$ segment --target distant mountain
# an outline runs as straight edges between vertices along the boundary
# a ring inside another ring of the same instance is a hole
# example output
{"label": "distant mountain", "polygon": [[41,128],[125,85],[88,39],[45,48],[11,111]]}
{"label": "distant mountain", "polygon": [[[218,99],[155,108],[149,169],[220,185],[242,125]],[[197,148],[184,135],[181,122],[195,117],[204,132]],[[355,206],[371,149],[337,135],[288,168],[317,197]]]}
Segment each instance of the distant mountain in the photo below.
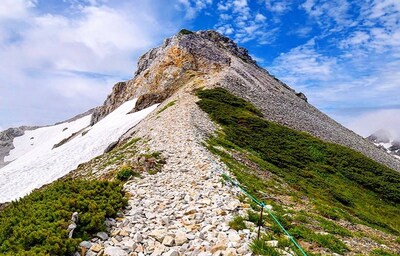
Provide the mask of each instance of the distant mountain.
{"label": "distant mountain", "polygon": [[383,129],[380,129],[375,132],[366,138],[368,140],[374,143],[378,147],[383,149],[394,156],[400,159],[400,138],[396,138],[390,134],[391,133]]}
{"label": "distant mountain", "polygon": [[15,148],[14,147],[13,141],[15,138],[23,135],[25,131],[30,130],[36,129],[39,127],[22,126],[20,127],[14,128],[10,128],[6,130],[0,132],[0,168],[1,168],[7,164],[7,162],[4,162],[4,157],[8,155],[11,150]]}

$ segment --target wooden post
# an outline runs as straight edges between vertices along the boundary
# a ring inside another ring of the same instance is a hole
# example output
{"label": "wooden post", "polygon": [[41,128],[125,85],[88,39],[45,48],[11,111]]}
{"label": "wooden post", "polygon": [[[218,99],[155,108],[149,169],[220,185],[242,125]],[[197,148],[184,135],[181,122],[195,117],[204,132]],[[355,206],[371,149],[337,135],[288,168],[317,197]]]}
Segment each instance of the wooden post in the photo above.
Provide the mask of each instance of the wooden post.
{"label": "wooden post", "polygon": [[263,207],[261,207],[260,216],[258,224],[258,231],[257,240],[261,239],[260,238],[260,232],[262,224],[263,214]]}

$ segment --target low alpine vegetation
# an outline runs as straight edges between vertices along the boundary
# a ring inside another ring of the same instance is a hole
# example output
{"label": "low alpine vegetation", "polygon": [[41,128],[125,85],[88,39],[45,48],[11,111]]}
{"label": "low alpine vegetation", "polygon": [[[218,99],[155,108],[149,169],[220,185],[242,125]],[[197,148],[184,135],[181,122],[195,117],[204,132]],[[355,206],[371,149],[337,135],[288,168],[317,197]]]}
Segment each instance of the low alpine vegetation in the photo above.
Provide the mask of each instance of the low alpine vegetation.
{"label": "low alpine vegetation", "polygon": [[[46,187],[35,191],[29,195],[17,201],[12,202],[4,211],[0,212],[0,255],[72,255],[77,249],[79,242],[90,237],[94,233],[105,230],[105,218],[116,217],[118,210],[122,208],[127,202],[122,191],[122,187],[120,183],[104,181],[72,180],[65,181],[57,181]],[[79,219],[72,238],[68,238],[68,233],[67,229],[73,212],[79,212]]]}
{"label": "low alpine vegetation", "polygon": [[[208,149],[215,154],[227,165],[240,183],[253,195],[259,198],[264,198],[265,192],[270,192],[289,195],[301,204],[301,198],[306,197],[314,207],[315,212],[324,217],[316,220],[322,228],[333,235],[321,236],[302,226],[285,225],[286,230],[293,231],[299,240],[312,242],[328,249],[333,252],[341,253],[348,249],[336,236],[349,237],[353,234],[327,219],[335,220],[344,219],[353,223],[361,223],[396,235],[400,234],[400,175],[393,170],[366,157],[360,153],[340,145],[322,141],[306,133],[299,132],[262,118],[262,113],[250,103],[233,95],[225,89],[216,88],[209,90],[201,90],[196,93],[200,99],[198,106],[209,115],[221,128],[217,135],[208,140]],[[285,214],[274,201],[267,202],[280,212],[279,216]],[[278,189],[282,181],[290,186],[290,189]],[[302,216],[304,220],[308,221],[308,217]],[[271,175],[278,178],[271,179]]]}
{"label": "low alpine vegetation", "polygon": [[124,165],[126,166],[122,166],[121,168],[118,172],[116,176],[117,179],[121,181],[126,181],[130,179],[132,177],[138,177],[141,175],[133,171],[132,167],[128,166]]}

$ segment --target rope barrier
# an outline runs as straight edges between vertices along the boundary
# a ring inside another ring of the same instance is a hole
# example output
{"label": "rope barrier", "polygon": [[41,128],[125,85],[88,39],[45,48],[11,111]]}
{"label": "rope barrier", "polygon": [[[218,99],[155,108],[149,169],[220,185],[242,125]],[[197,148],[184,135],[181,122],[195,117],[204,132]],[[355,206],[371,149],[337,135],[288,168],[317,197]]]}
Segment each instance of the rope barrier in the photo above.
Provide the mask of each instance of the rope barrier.
{"label": "rope barrier", "polygon": [[272,213],[271,208],[267,207],[264,203],[258,200],[250,194],[242,187],[235,181],[232,179],[226,174],[222,174],[222,177],[226,180],[230,181],[231,184],[239,188],[243,194],[244,194],[248,197],[255,203],[260,206],[262,211],[265,209],[275,222],[281,229],[292,242],[296,247],[302,254],[304,256],[308,256],[304,250],[302,248],[290,234],[283,226],[279,221],[276,216]]}

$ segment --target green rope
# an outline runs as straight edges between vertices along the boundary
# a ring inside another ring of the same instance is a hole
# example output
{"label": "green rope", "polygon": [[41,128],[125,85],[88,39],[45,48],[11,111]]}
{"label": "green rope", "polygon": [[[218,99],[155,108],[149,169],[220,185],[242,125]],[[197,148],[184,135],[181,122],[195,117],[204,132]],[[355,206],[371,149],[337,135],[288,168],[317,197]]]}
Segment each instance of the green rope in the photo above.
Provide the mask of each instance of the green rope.
{"label": "green rope", "polygon": [[250,194],[242,187],[236,182],[229,177],[228,175],[224,174],[222,174],[222,177],[226,180],[230,181],[230,183],[237,187],[248,197],[255,203],[261,207],[261,208],[266,209],[268,213],[272,218],[278,225],[281,229],[287,236],[297,248],[304,256],[307,256],[306,252],[302,249],[302,248],[290,234],[283,226],[272,212],[264,203],[259,201],[254,197]]}

